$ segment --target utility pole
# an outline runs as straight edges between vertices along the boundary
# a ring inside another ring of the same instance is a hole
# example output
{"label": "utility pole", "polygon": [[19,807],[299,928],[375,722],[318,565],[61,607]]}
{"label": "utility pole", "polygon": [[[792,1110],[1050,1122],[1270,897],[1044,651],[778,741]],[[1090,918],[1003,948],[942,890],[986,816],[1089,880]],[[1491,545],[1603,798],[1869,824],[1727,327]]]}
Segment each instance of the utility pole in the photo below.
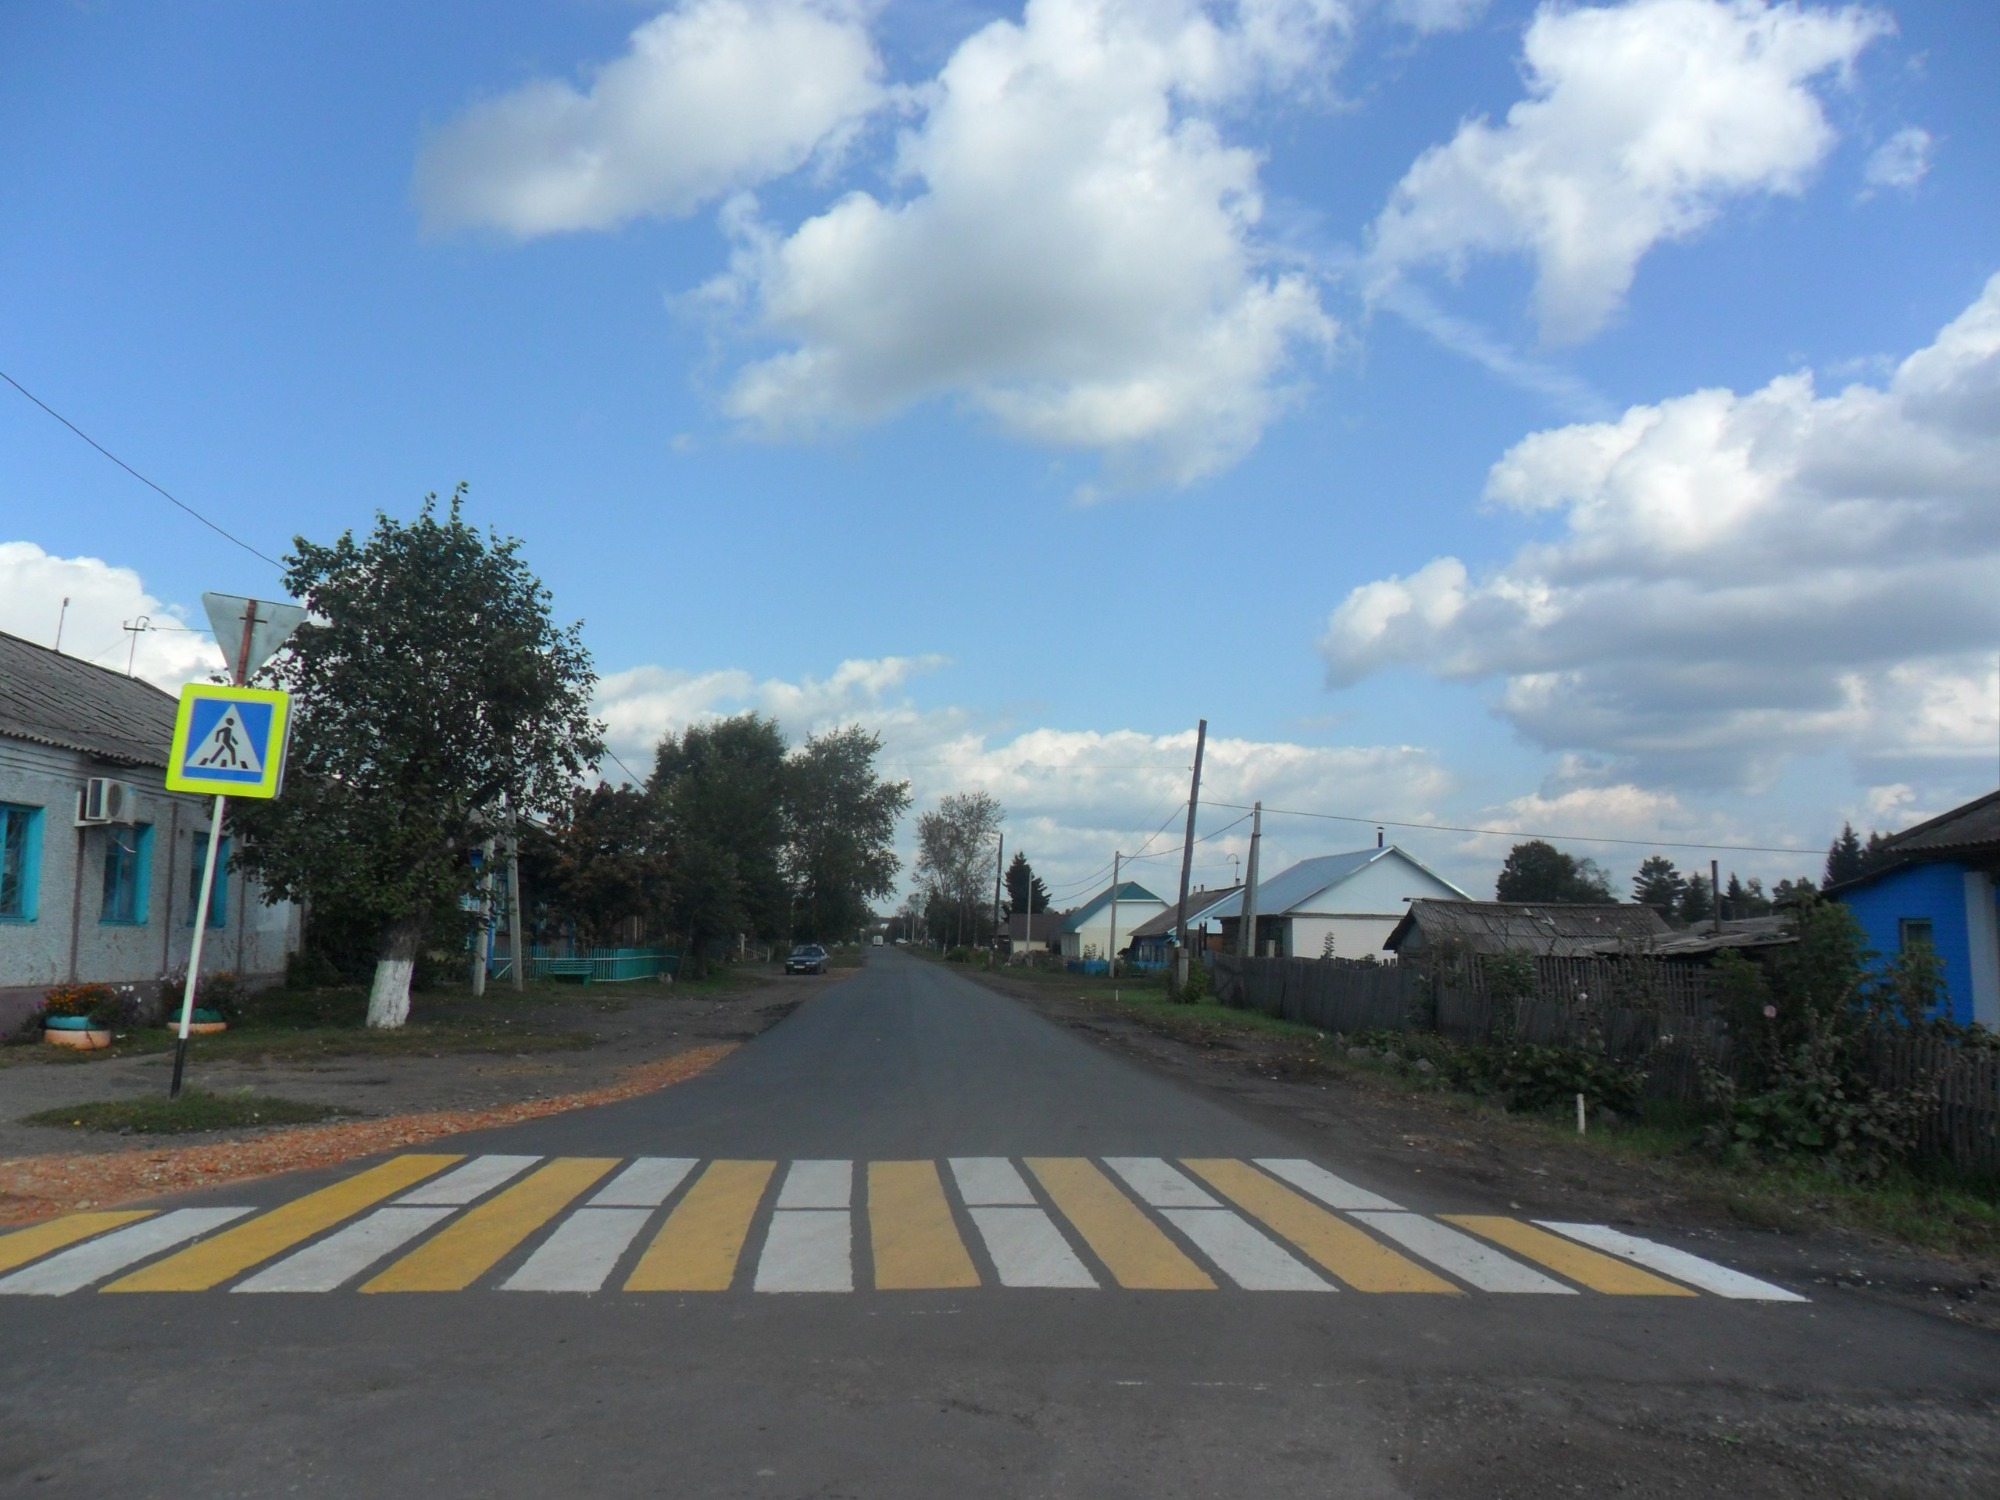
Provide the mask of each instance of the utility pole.
{"label": "utility pole", "polygon": [[59,654],[66,620],[67,609],[71,601],[69,596],[63,596],[59,612],[58,626],[53,649]]}
{"label": "utility pole", "polygon": [[1246,866],[1239,932],[1239,957],[1257,957],[1256,927],[1257,915],[1256,904],[1261,823],[1261,800],[1253,804],[1253,827]]}
{"label": "utility pole", "polygon": [[1712,931],[1719,936],[1722,930],[1722,907],[1721,888],[1719,882],[1719,860],[1711,859],[1711,886],[1710,893],[1712,908]]}
{"label": "utility pole", "polygon": [[140,615],[135,622],[122,623],[121,628],[132,636],[128,651],[128,678],[133,676],[138,635],[150,629],[150,616]]}
{"label": "utility pole", "polygon": [[989,966],[996,961],[999,944],[1001,905],[1001,894],[1004,875],[1004,832],[998,836],[998,847],[996,853],[996,871],[993,916],[993,938],[989,953]]}
{"label": "utility pole", "polygon": [[1186,986],[1188,975],[1186,924],[1192,853],[1196,826],[1201,776],[1205,746],[1206,719],[1199,719],[1187,814],[1175,933],[1172,991],[1177,998]]}
{"label": "utility pole", "polygon": [[488,974],[490,936],[493,912],[492,889],[492,865],[495,843],[489,838],[479,848],[480,869],[477,887],[477,909],[479,916],[470,973],[471,993],[476,997],[484,996]]}
{"label": "utility pole", "polygon": [[523,919],[521,905],[518,848],[518,822],[504,792],[502,802],[508,825],[508,858],[507,895],[510,942],[510,980],[512,989],[519,994],[525,990]]}
{"label": "utility pole", "polygon": [[[1110,909],[1110,933],[1108,947],[1108,971],[1115,983],[1117,976],[1117,931],[1118,895],[1121,877],[1121,853],[1115,850]],[[1114,986],[1114,1002],[1118,996]]]}

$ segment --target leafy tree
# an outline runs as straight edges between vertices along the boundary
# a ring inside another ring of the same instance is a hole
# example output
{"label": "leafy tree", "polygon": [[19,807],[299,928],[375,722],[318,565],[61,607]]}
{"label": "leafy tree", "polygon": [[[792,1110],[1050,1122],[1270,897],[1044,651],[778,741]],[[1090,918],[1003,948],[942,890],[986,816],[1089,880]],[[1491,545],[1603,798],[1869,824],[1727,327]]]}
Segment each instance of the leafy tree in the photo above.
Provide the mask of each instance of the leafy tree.
{"label": "leafy tree", "polygon": [[1017,851],[1006,871],[1007,910],[1009,915],[1042,913],[1048,909],[1050,897],[1047,889],[1039,876],[1035,874],[1024,854]]}
{"label": "leafy tree", "polygon": [[1801,876],[1794,879],[1780,880],[1772,891],[1771,900],[1774,908],[1792,907],[1817,894],[1817,888],[1810,877]]}
{"label": "leafy tree", "polygon": [[677,926],[688,936],[690,962],[697,971],[741,933],[766,941],[783,938],[789,925],[791,900],[784,865],[787,743],[777,721],[752,713],[694,726],[660,741],[648,790],[665,812],[678,876],[672,915]]}
{"label": "leafy tree", "polygon": [[1822,886],[1826,887],[1859,877],[1867,872],[1866,852],[1851,823],[1844,822],[1842,829],[1830,845],[1825,864]]}
{"label": "leafy tree", "polygon": [[524,832],[521,857],[524,883],[542,918],[570,926],[583,946],[614,946],[621,924],[633,917],[654,928],[668,922],[672,908],[673,873],[667,825],[657,800],[629,786],[577,788],[565,815],[544,828]]}
{"label": "leafy tree", "polygon": [[1699,874],[1693,874],[1686,879],[1676,914],[1681,921],[1690,925],[1710,919],[1714,914],[1710,883],[1707,878]]}
{"label": "leafy tree", "polygon": [[1722,908],[1723,915],[1732,920],[1768,915],[1772,909],[1772,902],[1765,892],[1761,880],[1754,877],[1745,885],[1732,871],[1725,889]]}
{"label": "leafy tree", "polygon": [[823,940],[850,936],[869,918],[868,900],[889,894],[901,862],[892,850],[896,821],[910,804],[908,782],[883,782],[874,771],[874,759],[880,749],[880,737],[855,725],[811,737],[787,762],[785,774],[786,869],[792,884],[795,936]]}
{"label": "leafy tree", "polygon": [[463,484],[441,517],[433,494],[407,525],[381,513],[365,541],[348,531],[330,546],[295,538],[283,583],[314,615],[258,678],[293,694],[293,737],[283,798],[237,805],[233,816],[243,835],[237,863],[258,873],[271,897],[330,902],[379,934],[367,1023],[393,1029],[408,1019],[411,978],[431,913],[455,909],[476,879],[467,853],[515,815],[557,816],[567,810],[573,786],[601,751],[601,728],[587,712],[595,678],[577,626],[555,626],[548,594],[520,557],[518,541],[480,533],[463,519]]}
{"label": "leafy tree", "polygon": [[937,919],[948,910],[953,918],[953,934],[963,943],[969,926],[973,943],[980,942],[980,918],[992,868],[993,848],[1005,811],[990,794],[980,791],[943,797],[936,811],[924,814],[919,822],[916,872],[927,893],[927,917],[934,933],[943,930]]}
{"label": "leafy tree", "polygon": [[1516,844],[1508,855],[1496,885],[1496,898],[1505,901],[1576,904],[1604,903],[1614,901],[1606,875],[1592,858],[1578,859],[1539,839]]}
{"label": "leafy tree", "polygon": [[1632,898],[1635,903],[1652,907],[1666,917],[1673,917],[1683,902],[1689,883],[1669,858],[1656,854],[1647,857],[1640,865],[1632,883]]}

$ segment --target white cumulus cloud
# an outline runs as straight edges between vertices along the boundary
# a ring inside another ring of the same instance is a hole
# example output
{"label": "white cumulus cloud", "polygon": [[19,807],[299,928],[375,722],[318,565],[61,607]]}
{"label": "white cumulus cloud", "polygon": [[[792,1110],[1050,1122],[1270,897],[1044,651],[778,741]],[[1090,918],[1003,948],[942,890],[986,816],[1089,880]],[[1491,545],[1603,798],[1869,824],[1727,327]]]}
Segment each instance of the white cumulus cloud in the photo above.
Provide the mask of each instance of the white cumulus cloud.
{"label": "white cumulus cloud", "polygon": [[641,216],[683,216],[728,193],[791,171],[881,103],[880,64],[858,5],[841,0],[687,0],[634,30],[628,53],[594,71],[586,87],[542,78],[475,106],[428,138],[417,163],[414,192],[427,228],[492,227],[522,238],[562,231],[607,229]]}
{"label": "white cumulus cloud", "polygon": [[1223,468],[1251,447],[1285,404],[1290,363],[1301,346],[1327,346],[1336,331],[1307,272],[1278,263],[1258,236],[1262,209],[1256,153],[1224,138],[1223,113],[1269,90],[1308,85],[1326,68],[1351,18],[1331,0],[1265,0],[1212,11],[1193,0],[1030,0],[1020,21],[995,20],[961,44],[935,80],[917,92],[923,110],[896,146],[892,194],[856,191],[787,232],[746,209],[732,220],[740,244],[730,272],[707,292],[784,347],[739,371],[727,409],[756,428],[779,433],[884,417],[928,398],[955,399],[1030,442],[1106,454],[1116,479],[1184,483]]}
{"label": "white cumulus cloud", "polygon": [[[0,541],[0,630],[45,646],[55,646],[59,619],[62,625],[62,652],[119,672],[126,670],[171,692],[223,669],[223,659],[204,623],[194,624],[185,610],[165,604],[146,590],[137,571],[88,556],[59,557],[28,541]],[[124,627],[143,623],[146,628],[129,633]]]}
{"label": "white cumulus cloud", "polygon": [[1864,182],[1869,189],[1887,188],[1905,191],[1913,190],[1929,172],[1936,143],[1931,133],[1920,127],[1910,126],[1897,131],[1871,153],[1864,168]]}
{"label": "white cumulus cloud", "polygon": [[1813,85],[1850,65],[1890,24],[1879,12],[1852,5],[1838,10],[1752,0],[1630,0],[1623,5],[1579,8],[1543,4],[1526,32],[1523,60],[1527,94],[1498,126],[1483,118],[1466,121],[1449,143],[1425,151],[1404,176],[1370,233],[1369,270],[1379,289],[1421,264],[1438,263],[1457,275],[1476,254],[1526,254],[1536,265],[1535,305],[1544,338],[1552,342],[1577,342],[1597,332],[1622,304],[1641,258],[1657,243],[1693,236],[1730,200],[1753,193],[1799,193],[1836,139]]}
{"label": "white cumulus cloud", "polygon": [[1335,685],[1399,664],[1457,680],[1500,680],[1499,710],[1540,745],[1610,754],[1664,777],[1753,784],[1794,753],[1842,747],[1883,772],[1938,758],[1990,762],[1996,735],[1994,644],[2000,633],[2000,275],[1979,298],[1880,386],[1859,384],[1822,396],[1808,373],[1785,376],[1750,394],[1708,389],[1629,411],[1616,421],[1573,425],[1528,436],[1491,469],[1486,496],[1497,507],[1554,521],[1556,532],[1479,577],[1454,556],[1355,589],[1333,613],[1322,646]]}

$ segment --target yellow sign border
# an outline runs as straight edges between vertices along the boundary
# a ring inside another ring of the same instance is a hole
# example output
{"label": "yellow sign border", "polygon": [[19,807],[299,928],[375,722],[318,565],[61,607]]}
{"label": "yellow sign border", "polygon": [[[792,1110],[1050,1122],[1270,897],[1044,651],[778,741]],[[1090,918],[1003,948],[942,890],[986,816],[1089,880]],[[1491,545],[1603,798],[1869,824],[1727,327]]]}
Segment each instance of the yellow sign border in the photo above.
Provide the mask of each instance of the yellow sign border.
{"label": "yellow sign border", "polygon": [[[285,691],[204,683],[190,683],[182,687],[165,776],[165,787],[169,791],[259,799],[276,798],[281,788],[290,728],[290,696]],[[257,782],[222,782],[182,777],[181,771],[187,751],[194,704],[204,701],[259,702],[273,707],[272,753],[264,759],[262,778]]]}

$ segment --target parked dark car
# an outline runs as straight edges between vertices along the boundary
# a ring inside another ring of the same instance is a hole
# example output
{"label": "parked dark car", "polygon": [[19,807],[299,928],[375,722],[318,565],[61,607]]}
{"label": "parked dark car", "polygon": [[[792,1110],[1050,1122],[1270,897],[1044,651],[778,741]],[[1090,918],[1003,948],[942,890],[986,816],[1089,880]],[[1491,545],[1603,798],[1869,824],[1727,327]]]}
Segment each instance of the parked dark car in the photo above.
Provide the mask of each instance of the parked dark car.
{"label": "parked dark car", "polygon": [[816,943],[796,946],[785,961],[785,974],[803,973],[822,974],[827,972],[829,961],[828,951]]}

